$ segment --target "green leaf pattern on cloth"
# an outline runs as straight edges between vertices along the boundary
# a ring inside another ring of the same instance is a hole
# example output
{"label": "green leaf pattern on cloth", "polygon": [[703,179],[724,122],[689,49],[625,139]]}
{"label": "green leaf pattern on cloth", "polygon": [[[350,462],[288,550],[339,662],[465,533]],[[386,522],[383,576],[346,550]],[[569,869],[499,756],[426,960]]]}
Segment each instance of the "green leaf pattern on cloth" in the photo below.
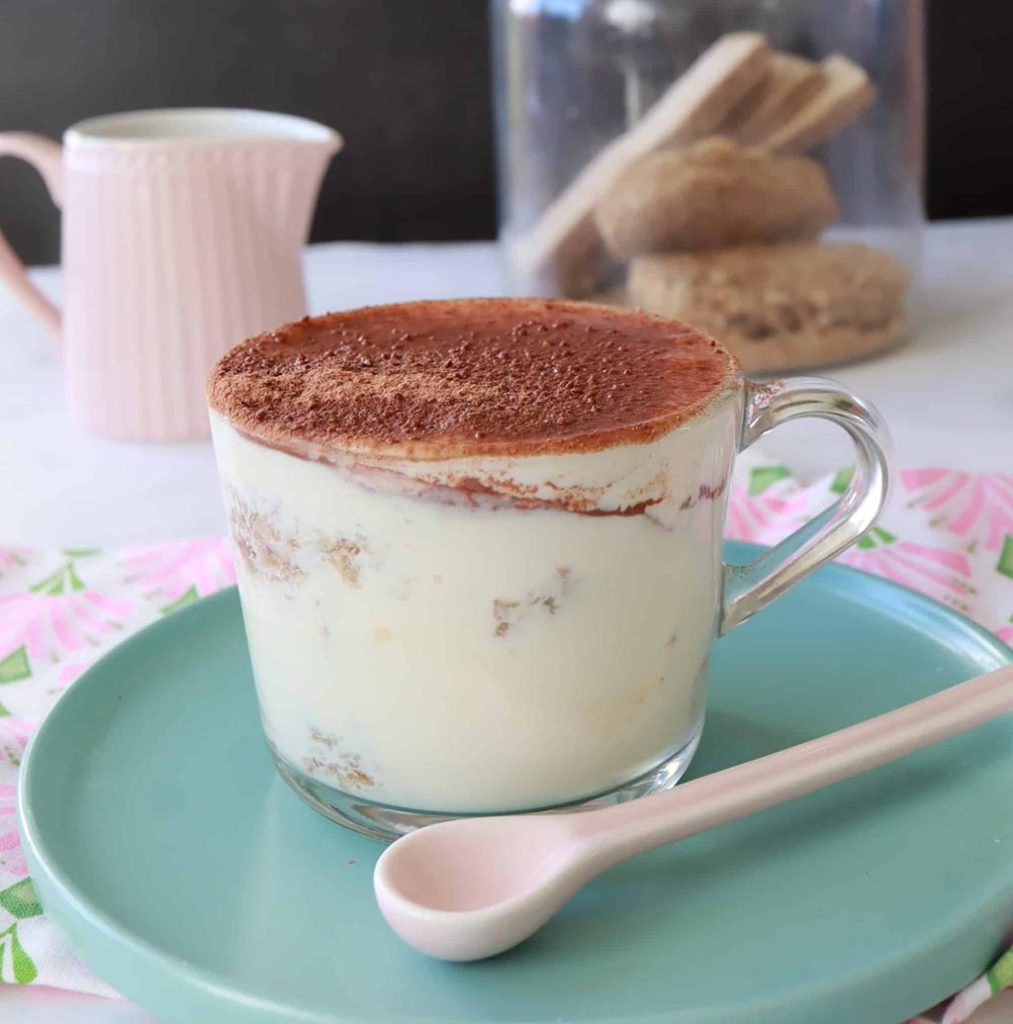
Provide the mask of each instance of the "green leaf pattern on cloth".
{"label": "green leaf pattern on cloth", "polygon": [[27,653],[26,645],[22,644],[21,646],[12,651],[0,661],[0,684],[12,683],[28,678],[31,674],[31,668]]}
{"label": "green leaf pattern on cloth", "polygon": [[198,600],[199,597],[196,586],[190,586],[183,594],[160,609],[161,614],[166,615],[179,610]]}
{"label": "green leaf pattern on cloth", "polygon": [[76,573],[73,561],[68,561],[48,575],[29,587],[30,593],[40,593],[50,595],[61,595],[68,589],[72,591],[81,591],[85,589],[85,585]]}
{"label": "green leaf pattern on cloth", "polygon": [[842,469],[834,476],[830,484],[829,490],[835,494],[843,494],[849,485],[854,475],[854,467],[850,466]]}
{"label": "green leaf pattern on cloth", "polygon": [[777,481],[790,477],[790,471],[784,466],[777,465],[773,466],[761,466],[753,468],[750,472],[748,491],[750,498],[761,494]]}
{"label": "green leaf pattern on cloth", "polygon": [[3,704],[0,708],[0,980],[9,983],[38,983],[113,997],[114,992],[79,963],[43,914],[29,877],[15,825],[16,778],[28,737],[51,703],[89,664],[131,632],[234,581],[227,541],[218,538],[104,552],[96,547],[45,551],[0,546],[0,682],[3,686]]}
{"label": "green leaf pattern on cloth", "polygon": [[14,923],[0,933],[0,975],[3,981],[21,984],[28,984],[36,980],[38,973],[35,965],[18,940],[18,924]]}
{"label": "green leaf pattern on cloth", "polygon": [[[924,593],[985,625],[1007,643],[1013,643],[1013,530],[1013,477],[1003,474],[973,474],[939,469],[901,470],[895,483],[892,499],[875,527],[840,559],[848,565],[887,578]],[[771,546],[825,507],[848,487],[853,471],[849,468],[807,486],[747,452],[740,460],[730,496],[727,535]],[[758,468],[765,485],[757,494],[753,482]]]}
{"label": "green leaf pattern on cloth", "polygon": [[14,917],[18,919],[24,919],[42,915],[42,909],[35,892],[33,884],[28,877],[0,891],[0,906]]}
{"label": "green leaf pattern on cloth", "polygon": [[1013,535],[1007,534],[1004,539],[1003,547],[996,567],[997,571],[1008,578],[1013,579]]}
{"label": "green leaf pattern on cloth", "polygon": [[859,550],[873,550],[878,547],[891,545],[897,541],[897,536],[877,526],[874,527],[856,543]]}

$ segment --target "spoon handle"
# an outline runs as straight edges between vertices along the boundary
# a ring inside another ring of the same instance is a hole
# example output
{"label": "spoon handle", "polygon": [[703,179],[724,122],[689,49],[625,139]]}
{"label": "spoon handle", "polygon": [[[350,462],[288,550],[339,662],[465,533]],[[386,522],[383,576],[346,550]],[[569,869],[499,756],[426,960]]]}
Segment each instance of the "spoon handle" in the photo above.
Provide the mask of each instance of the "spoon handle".
{"label": "spoon handle", "polygon": [[901,758],[1013,710],[1013,665],[1009,665],[905,706],[819,738],[786,749],[680,785],[671,791],[574,817],[576,834],[589,843],[589,852],[600,869],[634,855],[769,808]]}

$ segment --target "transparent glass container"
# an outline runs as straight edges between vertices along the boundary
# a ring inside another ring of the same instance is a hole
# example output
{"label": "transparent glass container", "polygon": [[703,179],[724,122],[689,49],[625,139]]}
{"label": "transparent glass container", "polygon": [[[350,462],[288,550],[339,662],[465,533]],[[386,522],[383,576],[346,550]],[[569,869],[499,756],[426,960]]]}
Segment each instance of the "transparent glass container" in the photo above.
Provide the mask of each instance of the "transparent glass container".
{"label": "transparent glass container", "polygon": [[923,9],[918,0],[491,0],[500,197],[500,236],[510,292],[629,304],[691,323],[719,338],[755,373],[854,360],[897,345],[909,337],[919,283],[923,155]]}

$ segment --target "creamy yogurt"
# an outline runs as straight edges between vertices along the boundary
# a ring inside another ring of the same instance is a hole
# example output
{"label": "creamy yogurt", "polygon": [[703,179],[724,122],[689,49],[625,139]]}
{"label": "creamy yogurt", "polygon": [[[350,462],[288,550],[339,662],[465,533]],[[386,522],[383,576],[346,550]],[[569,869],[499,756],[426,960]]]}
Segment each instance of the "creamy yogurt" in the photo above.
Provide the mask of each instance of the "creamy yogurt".
{"label": "creamy yogurt", "polygon": [[380,804],[438,813],[493,812],[531,809],[582,800],[620,787],[667,760],[695,736],[702,718],[707,657],[717,616],[725,490],[739,428],[738,404],[731,393],[668,432],[646,443],[548,455],[478,456],[419,461],[335,452],[306,458],[255,440],[212,412],[213,437],[235,550],[241,600],[264,727],[276,756],[323,785]]}

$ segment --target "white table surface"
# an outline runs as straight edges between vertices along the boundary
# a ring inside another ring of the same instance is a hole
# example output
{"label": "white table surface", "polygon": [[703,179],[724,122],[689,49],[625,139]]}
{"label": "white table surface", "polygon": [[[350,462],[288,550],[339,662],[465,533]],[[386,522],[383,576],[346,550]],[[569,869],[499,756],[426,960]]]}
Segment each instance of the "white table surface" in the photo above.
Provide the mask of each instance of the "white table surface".
{"label": "white table surface", "polygon": [[[61,546],[134,543],[224,532],[211,451],[208,444],[140,445],[99,440],[79,434],[63,411],[61,371],[55,348],[43,330],[5,292],[0,296],[0,542]],[[916,337],[903,351],[834,371],[833,376],[880,407],[892,427],[899,466],[952,466],[980,471],[1013,471],[1013,219],[931,226],[926,234],[925,293]],[[310,247],[305,260],[311,312],[406,299],[499,294],[502,285],[496,249],[489,243],[384,246],[351,242]],[[124,1004],[48,990],[23,990],[0,987],[0,1024],[153,1024],[152,1017]],[[806,476],[837,468],[847,457],[847,447],[831,428],[786,427],[764,441],[765,449]],[[1013,996],[997,999],[975,1018],[975,1024],[1013,1024]],[[59,272],[41,267],[35,277],[53,297],[59,297]]]}

